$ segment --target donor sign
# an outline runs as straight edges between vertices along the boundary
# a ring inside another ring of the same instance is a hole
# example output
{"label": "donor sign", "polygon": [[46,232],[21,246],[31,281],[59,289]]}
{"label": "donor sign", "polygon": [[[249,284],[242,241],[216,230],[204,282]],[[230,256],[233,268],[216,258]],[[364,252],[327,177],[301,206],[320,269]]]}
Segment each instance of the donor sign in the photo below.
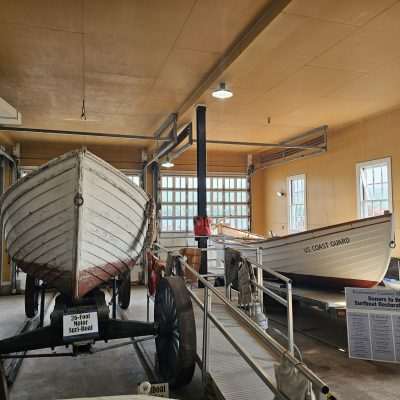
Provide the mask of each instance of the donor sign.
{"label": "donor sign", "polygon": [[362,359],[391,362],[400,362],[400,291],[375,288],[371,289],[357,288],[345,288],[347,312],[347,326],[349,357]]}

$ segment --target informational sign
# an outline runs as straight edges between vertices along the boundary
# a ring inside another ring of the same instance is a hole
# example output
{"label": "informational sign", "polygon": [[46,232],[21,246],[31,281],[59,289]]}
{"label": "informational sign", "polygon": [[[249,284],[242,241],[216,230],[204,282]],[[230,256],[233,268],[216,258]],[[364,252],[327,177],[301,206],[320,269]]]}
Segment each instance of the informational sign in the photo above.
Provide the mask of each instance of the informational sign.
{"label": "informational sign", "polygon": [[85,337],[90,336],[90,337],[98,335],[98,317],[97,312],[93,311],[95,312],[77,313],[67,314],[63,315],[63,334],[64,338],[69,338],[85,336]]}
{"label": "informational sign", "polygon": [[391,362],[400,362],[400,291],[381,288],[368,289],[362,288],[345,288],[347,312],[347,324],[349,357],[363,359]]}
{"label": "informational sign", "polygon": [[169,384],[167,383],[157,383],[149,384],[151,383],[146,381],[139,384],[138,389],[138,394],[149,395],[157,397],[160,397],[169,398]]}

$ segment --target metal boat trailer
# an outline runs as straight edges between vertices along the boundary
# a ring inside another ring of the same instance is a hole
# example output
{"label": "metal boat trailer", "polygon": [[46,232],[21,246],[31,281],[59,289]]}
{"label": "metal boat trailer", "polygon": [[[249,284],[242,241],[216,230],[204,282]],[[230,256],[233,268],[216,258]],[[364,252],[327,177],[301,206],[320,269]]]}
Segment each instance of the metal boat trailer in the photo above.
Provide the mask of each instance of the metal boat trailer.
{"label": "metal boat trailer", "polygon": [[[116,310],[117,286],[113,281],[112,294],[112,314],[111,318],[104,291],[97,288],[83,298],[76,302],[61,293],[57,295],[54,308],[50,316],[50,324],[15,336],[0,340],[0,359],[13,358],[72,357],[82,354],[90,354],[118,347],[127,346],[139,341],[155,339],[157,362],[160,375],[173,389],[190,383],[194,372],[196,352],[196,331],[192,304],[188,291],[182,278],[178,277],[167,277],[160,280],[156,294],[154,312],[154,322],[147,322],[116,319]],[[8,400],[8,388],[3,369],[0,362],[0,400]],[[93,345],[99,341],[107,342],[111,340],[129,338],[129,340],[97,349]],[[16,353],[49,348],[53,351],[21,355]],[[57,352],[53,350],[61,345],[72,351]]]}

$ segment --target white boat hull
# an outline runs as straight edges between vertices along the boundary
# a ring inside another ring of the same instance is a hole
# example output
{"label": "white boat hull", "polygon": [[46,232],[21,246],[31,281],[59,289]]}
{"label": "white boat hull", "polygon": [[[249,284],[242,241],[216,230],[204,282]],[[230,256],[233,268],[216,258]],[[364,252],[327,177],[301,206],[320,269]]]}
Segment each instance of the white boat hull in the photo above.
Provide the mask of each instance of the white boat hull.
{"label": "white boat hull", "polygon": [[347,286],[364,287],[373,287],[382,281],[388,268],[393,243],[392,232],[392,214],[387,214],[381,216],[359,220],[263,241],[252,241],[253,246],[262,248],[262,265],[292,278],[296,283],[340,289]]}
{"label": "white boat hull", "polygon": [[2,200],[2,217],[8,253],[23,271],[43,280],[63,293],[74,298],[80,298],[97,286],[132,268],[142,250],[147,232],[149,216],[145,213],[149,203],[149,198],[143,190],[129,181],[122,173],[88,151],[75,151],[64,155],[41,167],[21,180],[6,192]]}

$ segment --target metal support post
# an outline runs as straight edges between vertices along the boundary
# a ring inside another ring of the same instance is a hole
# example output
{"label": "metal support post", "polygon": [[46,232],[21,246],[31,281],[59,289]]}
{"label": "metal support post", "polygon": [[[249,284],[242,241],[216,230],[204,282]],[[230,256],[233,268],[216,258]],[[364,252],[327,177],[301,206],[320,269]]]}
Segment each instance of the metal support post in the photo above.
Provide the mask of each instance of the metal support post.
{"label": "metal support post", "polygon": [[202,359],[202,377],[203,385],[207,385],[207,379],[209,368],[209,348],[210,330],[208,313],[211,312],[211,302],[212,304],[211,294],[209,291],[208,287],[204,287],[204,296],[203,303],[204,307],[203,312],[203,336]]}
{"label": "metal support post", "polygon": [[290,354],[294,355],[294,343],[293,322],[293,318],[292,297],[292,284],[291,282],[287,282],[287,314],[288,336],[288,349],[290,353]]}
{"label": "metal support post", "polygon": [[115,277],[112,281],[112,318],[115,319],[116,319],[116,313],[117,307],[116,309],[117,303],[117,298],[116,294],[117,290],[117,282]]}
{"label": "metal support post", "polygon": [[150,302],[149,295],[148,292],[146,296],[147,300],[146,319],[148,323],[150,319],[150,317],[149,313],[150,314],[149,310]]}
{"label": "metal support post", "polygon": [[[11,260],[10,264],[11,272],[11,293],[16,295],[17,291],[17,265],[15,261]],[[12,185],[16,183],[18,179],[18,167],[16,162],[14,161],[15,162],[10,162],[9,165],[11,169],[11,183]]]}
{"label": "metal support post", "polygon": [[40,308],[40,318],[39,327],[43,327],[44,325],[45,304],[45,292],[46,288],[44,283],[42,283],[41,288]]}
{"label": "metal support post", "polygon": [[[161,207],[159,199],[159,190],[160,172],[160,168],[158,163],[157,162],[152,164],[151,168],[152,174],[152,193],[153,199],[155,203],[155,210],[156,222],[160,221],[160,209]],[[159,237],[159,232],[160,228],[158,224],[158,222],[156,226],[157,232],[156,237],[156,241],[158,241]],[[158,254],[158,250],[156,247],[155,252],[156,256]]]}
{"label": "metal support post", "polygon": [[[206,131],[206,108],[203,104],[196,107],[196,124],[197,146],[197,172],[198,190],[197,188],[198,202],[197,215],[200,217],[207,217],[206,183],[207,167]],[[207,257],[207,252],[203,251],[201,253],[200,274],[208,274]],[[207,248],[207,238],[198,238],[198,248],[203,249]]]}
{"label": "metal support post", "polygon": [[[258,290],[258,297],[260,305],[260,312],[263,312],[264,310],[263,295],[263,291],[260,287],[264,286],[263,285],[263,272],[262,268],[258,267],[257,268],[257,274],[256,279],[257,277],[257,283],[259,286],[257,292]],[[257,264],[262,265],[262,248],[257,248],[256,253],[257,251]]]}

